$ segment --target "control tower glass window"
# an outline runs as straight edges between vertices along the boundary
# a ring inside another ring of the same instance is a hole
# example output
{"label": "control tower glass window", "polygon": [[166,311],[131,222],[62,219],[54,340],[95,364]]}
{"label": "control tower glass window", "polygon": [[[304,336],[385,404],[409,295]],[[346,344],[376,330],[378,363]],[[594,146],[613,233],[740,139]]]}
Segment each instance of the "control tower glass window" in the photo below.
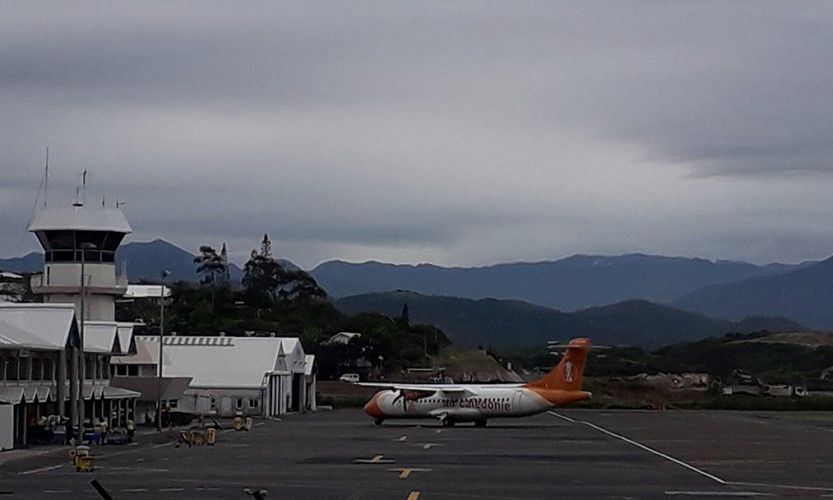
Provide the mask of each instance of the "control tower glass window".
{"label": "control tower glass window", "polygon": [[38,235],[46,250],[45,257],[46,262],[80,262],[82,258],[82,251],[84,260],[91,263],[98,262],[112,263],[115,259],[115,253],[124,235],[120,233],[104,231],[54,230],[44,232]]}

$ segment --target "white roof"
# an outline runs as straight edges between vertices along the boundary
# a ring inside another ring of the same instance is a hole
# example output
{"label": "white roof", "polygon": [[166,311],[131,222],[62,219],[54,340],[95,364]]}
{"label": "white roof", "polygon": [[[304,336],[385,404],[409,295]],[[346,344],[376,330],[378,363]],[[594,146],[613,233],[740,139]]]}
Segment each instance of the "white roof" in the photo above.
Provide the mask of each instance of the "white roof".
{"label": "white roof", "polygon": [[[126,299],[149,298],[160,298],[162,293],[162,285],[129,284],[126,293],[122,298]],[[171,293],[170,287],[165,286],[165,297],[170,297]]]}
{"label": "white roof", "polygon": [[315,355],[305,355],[305,368],[304,372],[306,376],[312,375],[312,371],[314,366]]}
{"label": "white roof", "polygon": [[50,230],[108,231],[127,234],[133,231],[122,211],[116,208],[89,207],[83,206],[81,207],[45,208],[38,211],[29,227],[30,232]]}
{"label": "white roof", "polygon": [[75,310],[73,304],[50,303],[46,304],[20,303],[0,303],[0,347],[23,348],[59,350],[67,346],[75,321]]}
{"label": "white roof", "polygon": [[113,353],[120,354],[114,350],[116,335],[117,337],[117,323],[110,321],[85,321],[84,326],[84,349],[86,352],[105,353]]}
{"label": "white roof", "polygon": [[[264,386],[266,374],[274,371],[286,360],[286,367],[290,372],[304,373],[304,354],[298,338],[263,337],[194,336],[170,336],[164,338],[163,357],[163,375],[167,377],[192,377],[191,387],[259,388]],[[139,347],[140,343],[151,343],[158,348],[158,336],[136,336],[137,350],[148,357],[156,359],[155,348],[148,346]],[[131,355],[118,362],[129,363]]]}
{"label": "white roof", "polygon": [[137,365],[158,365],[158,342],[148,340],[149,336],[135,336],[136,349],[136,353],[128,356],[115,357],[111,358],[111,364]]}
{"label": "white roof", "polygon": [[354,338],[361,338],[361,333],[344,331],[335,334],[330,337],[327,341],[328,344],[347,344]]}

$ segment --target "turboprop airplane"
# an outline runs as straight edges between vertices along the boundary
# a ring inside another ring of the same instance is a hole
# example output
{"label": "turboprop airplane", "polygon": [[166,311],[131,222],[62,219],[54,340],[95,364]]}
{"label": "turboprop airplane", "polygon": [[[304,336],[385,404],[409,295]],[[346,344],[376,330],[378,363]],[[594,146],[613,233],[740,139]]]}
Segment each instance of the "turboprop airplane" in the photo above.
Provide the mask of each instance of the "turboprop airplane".
{"label": "turboprop airplane", "polygon": [[447,385],[383,383],[360,383],[356,385],[385,389],[374,394],[364,407],[366,414],[374,418],[377,425],[381,425],[385,419],[436,418],[445,426],[451,426],[459,422],[473,422],[478,426],[485,426],[489,418],[530,416],[550,409],[590,398],[591,394],[580,389],[590,340],[586,338],[577,338],[570,341],[560,362],[541,379],[525,384],[495,384],[491,385],[451,384]]}

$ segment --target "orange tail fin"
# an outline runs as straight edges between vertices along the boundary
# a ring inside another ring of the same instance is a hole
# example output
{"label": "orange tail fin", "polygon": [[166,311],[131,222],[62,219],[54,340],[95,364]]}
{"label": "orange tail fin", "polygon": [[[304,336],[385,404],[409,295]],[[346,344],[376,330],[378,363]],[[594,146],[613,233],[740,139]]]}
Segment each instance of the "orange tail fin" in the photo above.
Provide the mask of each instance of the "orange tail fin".
{"label": "orange tail fin", "polygon": [[575,390],[580,390],[588,351],[590,344],[590,340],[586,338],[577,338],[571,340],[564,355],[558,364],[546,375],[540,379],[526,384],[526,387],[533,387],[546,389]]}

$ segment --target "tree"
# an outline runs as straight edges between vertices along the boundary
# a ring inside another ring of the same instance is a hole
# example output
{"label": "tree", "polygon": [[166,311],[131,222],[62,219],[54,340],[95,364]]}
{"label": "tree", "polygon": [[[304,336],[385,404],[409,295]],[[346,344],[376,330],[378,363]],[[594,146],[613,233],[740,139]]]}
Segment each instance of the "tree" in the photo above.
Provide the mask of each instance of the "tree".
{"label": "tree", "polygon": [[211,306],[214,311],[216,307],[216,288],[221,285],[228,285],[225,278],[228,274],[228,263],[225,254],[225,244],[223,244],[223,254],[218,254],[214,248],[208,245],[204,245],[199,248],[200,254],[194,258],[194,263],[198,264],[196,272],[202,275],[199,282],[211,286]]}
{"label": "tree", "polygon": [[320,299],[326,297],[326,293],[318,285],[312,276],[301,270],[287,270],[271,256],[271,242],[265,233],[260,252],[253,249],[250,259],[245,263],[244,270],[243,284],[246,288],[246,293],[252,305],[263,306],[301,299]]}
{"label": "tree", "polygon": [[403,306],[402,311],[400,317],[401,321],[406,325],[410,325],[408,306],[406,302]]}
{"label": "tree", "polygon": [[199,248],[200,254],[194,258],[194,263],[198,264],[196,272],[201,275],[200,282],[204,284],[209,284],[213,286],[219,283],[226,272],[228,267],[227,263],[223,257],[212,247],[208,245],[204,245]]}

